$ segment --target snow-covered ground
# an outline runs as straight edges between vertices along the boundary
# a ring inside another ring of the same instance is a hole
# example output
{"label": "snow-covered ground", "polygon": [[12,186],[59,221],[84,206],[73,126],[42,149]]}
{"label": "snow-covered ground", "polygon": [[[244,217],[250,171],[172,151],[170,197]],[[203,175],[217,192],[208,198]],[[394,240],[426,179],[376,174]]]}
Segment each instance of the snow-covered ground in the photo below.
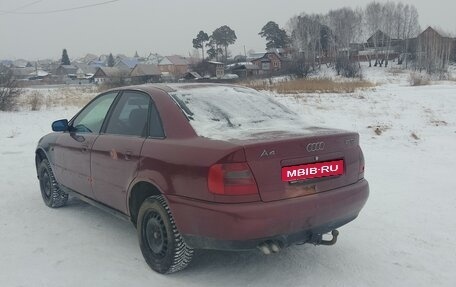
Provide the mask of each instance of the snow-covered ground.
{"label": "snow-covered ground", "polygon": [[49,108],[38,112],[23,111],[10,113],[0,112],[0,286],[415,286],[455,286],[456,282],[456,189],[456,83],[449,82],[428,86],[408,87],[407,74],[385,74],[384,69],[372,69],[365,72],[365,77],[381,84],[374,89],[350,94],[273,95],[282,103],[301,114],[309,124],[350,129],[360,133],[366,160],[366,178],[370,181],[371,195],[359,218],[341,229],[338,243],[331,247],[317,247],[309,245],[291,247],[276,255],[266,256],[253,252],[240,253],[200,251],[188,269],[170,276],[162,276],[151,271],[144,261],[140,252],[134,227],[78,200],[71,200],[69,206],[55,210],[47,208],[42,202],[34,167],[34,147],[40,136],[50,131],[51,120],[72,117],[78,108]]}

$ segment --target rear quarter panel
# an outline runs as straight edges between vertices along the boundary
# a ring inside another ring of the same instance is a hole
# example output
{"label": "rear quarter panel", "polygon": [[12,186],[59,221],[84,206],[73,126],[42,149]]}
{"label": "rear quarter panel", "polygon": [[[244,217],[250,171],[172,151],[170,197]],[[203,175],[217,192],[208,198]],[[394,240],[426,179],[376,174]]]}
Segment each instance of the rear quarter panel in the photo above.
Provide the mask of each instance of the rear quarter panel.
{"label": "rear quarter panel", "polygon": [[243,160],[243,150],[241,147],[225,142],[206,139],[198,137],[177,140],[173,139],[156,140],[158,139],[147,139],[143,147],[138,178],[146,179],[147,182],[152,182],[165,194],[173,195],[214,202],[250,202],[259,200],[259,195],[247,196],[232,196],[226,197],[212,194],[208,191],[207,182],[207,177],[210,166],[221,161],[230,161],[234,162]]}

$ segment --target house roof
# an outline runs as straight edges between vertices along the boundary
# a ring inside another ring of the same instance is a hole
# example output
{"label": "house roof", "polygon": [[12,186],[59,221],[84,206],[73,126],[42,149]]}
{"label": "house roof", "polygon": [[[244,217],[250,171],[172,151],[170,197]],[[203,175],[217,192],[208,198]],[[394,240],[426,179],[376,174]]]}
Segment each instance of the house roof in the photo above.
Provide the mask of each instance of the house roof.
{"label": "house roof", "polygon": [[61,65],[56,69],[61,70],[65,71],[64,72],[64,73],[69,74],[76,74],[78,70],[78,67],[77,67],[73,65]]}
{"label": "house roof", "polygon": [[224,65],[224,63],[215,61],[208,61],[209,64],[222,65]]}
{"label": "house roof", "polygon": [[151,64],[137,64],[131,72],[130,75],[131,77],[146,76],[157,76],[161,75],[161,73],[157,65]]}
{"label": "house roof", "polygon": [[256,59],[252,60],[253,61],[257,61],[259,60],[263,62],[267,62],[271,60],[269,58],[268,55],[272,54],[276,55],[277,58],[282,61],[283,59],[283,57],[279,54],[276,52],[268,52],[264,53],[264,55]]}
{"label": "house roof", "polygon": [[234,67],[233,70],[233,71],[236,70],[257,70],[261,69],[256,65],[251,63],[245,63]]}
{"label": "house roof", "polygon": [[30,76],[35,76],[44,77],[49,75],[50,74],[46,71],[39,69],[39,70],[31,72],[29,75]]}
{"label": "house roof", "polygon": [[122,70],[116,67],[99,67],[95,73],[95,76],[98,77],[103,76],[103,75],[109,78],[110,77],[114,77],[119,76],[122,72]]}
{"label": "house roof", "polygon": [[438,28],[434,28],[430,26],[429,26],[417,37],[419,37],[425,33],[426,32],[434,32],[438,35],[442,37],[450,38],[451,35],[443,30]]}
{"label": "house roof", "polygon": [[132,58],[126,58],[128,59],[122,58],[116,62],[115,66],[120,66],[118,65],[123,64],[129,68],[132,69],[138,64],[138,59]]}
{"label": "house roof", "polygon": [[95,61],[91,61],[87,64],[89,65],[96,68],[101,67],[102,67],[106,66],[106,62],[101,60],[93,60]]}
{"label": "house roof", "polygon": [[163,59],[159,65],[189,65],[189,64],[188,60],[181,56],[175,55],[171,56],[167,56]]}
{"label": "house roof", "polygon": [[387,40],[391,39],[391,37],[387,35],[387,34],[380,30],[377,30],[374,34],[370,35],[372,36],[367,39],[367,42],[372,42],[374,38],[383,40]]}
{"label": "house roof", "polygon": [[188,72],[184,75],[184,78],[188,78],[186,79],[192,78],[197,79],[202,78],[200,74],[196,72],[192,71]]}
{"label": "house roof", "polygon": [[79,68],[85,74],[94,74],[96,72],[97,68],[93,66],[87,64],[79,63],[74,65]]}

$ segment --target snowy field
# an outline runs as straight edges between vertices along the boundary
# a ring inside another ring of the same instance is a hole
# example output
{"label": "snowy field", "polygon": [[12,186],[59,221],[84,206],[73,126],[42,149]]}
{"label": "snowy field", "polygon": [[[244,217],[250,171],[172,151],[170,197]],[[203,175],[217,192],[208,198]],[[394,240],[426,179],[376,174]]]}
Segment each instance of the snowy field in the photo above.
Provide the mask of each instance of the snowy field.
{"label": "snowy field", "polygon": [[207,251],[198,252],[192,264],[185,270],[170,276],[159,275],[150,270],[141,255],[134,227],[130,224],[74,199],[64,208],[54,210],[46,207],[42,201],[34,166],[34,148],[39,138],[50,130],[52,120],[71,117],[78,109],[74,107],[61,108],[51,107],[38,111],[0,112],[0,191],[0,286],[251,286],[456,286],[456,166],[456,82],[435,83],[429,86],[409,87],[406,74],[385,73],[383,69],[372,69],[365,73],[366,78],[379,84],[376,88],[351,94],[335,94],[275,95],[280,102],[302,114],[307,123],[359,131],[366,160],[366,178],[370,181],[371,195],[364,209],[355,221],[341,228],[338,243],[331,247],[307,245],[291,247],[276,255],[266,256],[254,252],[238,253]]}

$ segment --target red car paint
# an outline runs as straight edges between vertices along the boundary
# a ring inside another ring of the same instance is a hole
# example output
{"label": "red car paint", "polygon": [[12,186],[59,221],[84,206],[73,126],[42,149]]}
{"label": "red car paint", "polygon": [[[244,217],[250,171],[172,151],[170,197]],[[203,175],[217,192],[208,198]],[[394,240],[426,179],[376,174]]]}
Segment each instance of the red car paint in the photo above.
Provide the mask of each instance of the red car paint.
{"label": "red car paint", "polygon": [[[50,161],[57,180],[61,185],[135,220],[137,211],[131,203],[132,192],[138,184],[147,183],[165,196],[178,228],[189,246],[197,248],[240,249],[254,248],[258,242],[268,238],[284,238],[284,245],[299,241],[309,241],[313,233],[322,233],[330,231],[356,218],[368,198],[369,188],[364,176],[364,162],[357,133],[329,129],[313,128],[311,134],[267,133],[248,139],[214,140],[198,136],[182,110],[168,93],[181,88],[181,86],[144,85],[117,89],[110,92],[136,91],[150,96],[158,112],[165,136],[160,138],[127,136],[103,133],[86,133],[74,132],[52,133],[42,138],[38,144],[37,153],[44,153]],[[230,194],[211,190],[210,173],[221,165],[240,164],[248,184],[255,184],[255,189]],[[343,162],[343,175],[307,179],[296,177],[282,178],[283,171],[291,167],[334,161]],[[324,150],[307,151],[308,144],[325,142]],[[193,87],[212,86],[206,84]],[[186,84],[185,89],[192,89]]]}

